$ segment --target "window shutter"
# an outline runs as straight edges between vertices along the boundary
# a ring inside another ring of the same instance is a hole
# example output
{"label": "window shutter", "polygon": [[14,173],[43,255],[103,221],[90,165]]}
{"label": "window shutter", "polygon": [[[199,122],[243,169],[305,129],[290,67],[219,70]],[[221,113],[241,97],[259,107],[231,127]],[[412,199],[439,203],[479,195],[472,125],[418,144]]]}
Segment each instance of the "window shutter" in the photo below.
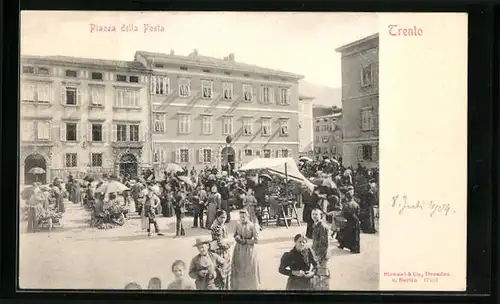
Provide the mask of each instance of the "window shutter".
{"label": "window shutter", "polygon": [[112,124],[111,133],[111,137],[113,142],[116,142],[117,140],[117,126],[116,124]]}
{"label": "window shutter", "polygon": [[81,105],[82,103],[83,92],[83,88],[77,88],[77,105]]}
{"label": "window shutter", "polygon": [[276,98],[275,93],[276,95],[274,88],[271,88],[270,86],[269,91],[269,101],[270,103],[274,103],[276,99],[275,96]]}
{"label": "window shutter", "polygon": [[163,119],[164,127],[163,129],[164,133],[167,133],[167,113],[165,113],[163,115]]}
{"label": "window shutter", "polygon": [[264,156],[264,150],[262,149],[260,149],[260,157],[263,158]]}
{"label": "window shutter", "polygon": [[142,125],[141,123],[138,127],[138,133],[139,141],[142,141],[140,142],[144,141],[145,134],[144,134]]}
{"label": "window shutter", "polygon": [[198,149],[198,159],[199,163],[203,163],[204,161],[204,153],[202,148]]}
{"label": "window shutter", "polygon": [[169,157],[169,155],[170,150],[168,149],[164,149],[164,157],[163,161],[164,163],[168,163],[169,162],[169,158],[172,158],[171,157],[171,156]]}
{"label": "window shutter", "polygon": [[60,104],[63,105],[66,103],[65,96],[66,98],[66,88],[63,86],[61,86],[60,91]]}
{"label": "window shutter", "polygon": [[374,161],[378,161],[378,148],[377,150],[378,146],[377,145],[373,145],[372,148],[372,160]]}
{"label": "window shutter", "polygon": [[278,158],[282,158],[283,156],[282,150],[277,150],[277,156]]}
{"label": "window shutter", "polygon": [[62,142],[66,141],[66,123],[62,122],[61,121],[60,128],[60,139]]}
{"label": "window shutter", "polygon": [[108,128],[107,124],[103,123],[102,125],[102,129],[101,133],[102,139],[103,142],[107,142],[108,140]]}
{"label": "window shutter", "polygon": [[264,88],[265,87],[261,86],[259,92],[260,90],[259,95],[259,99],[262,104],[264,101]]}
{"label": "window shutter", "polygon": [[92,141],[92,124],[93,123],[89,122],[87,124],[87,141]]}
{"label": "window shutter", "polygon": [[153,96],[156,92],[156,76],[151,76],[151,94],[153,94]]}
{"label": "window shutter", "polygon": [[80,123],[76,123],[76,141],[80,141]]}
{"label": "window shutter", "polygon": [[176,149],[175,152],[175,163],[180,163],[180,149]]}
{"label": "window shutter", "polygon": [[359,146],[357,149],[357,157],[358,161],[363,159],[363,151],[362,146]]}
{"label": "window shutter", "polygon": [[291,159],[292,155],[292,150],[290,149],[288,149],[288,157],[290,157]]}
{"label": "window shutter", "polygon": [[62,153],[62,167],[67,167],[66,162],[66,153]]}
{"label": "window shutter", "polygon": [[193,163],[194,158],[193,153],[194,155],[194,151],[193,149],[189,149],[188,152],[188,163],[191,163],[189,164]]}
{"label": "window shutter", "polygon": [[243,149],[242,151],[240,148],[239,152],[238,156],[239,154],[238,160],[241,160],[243,156]]}

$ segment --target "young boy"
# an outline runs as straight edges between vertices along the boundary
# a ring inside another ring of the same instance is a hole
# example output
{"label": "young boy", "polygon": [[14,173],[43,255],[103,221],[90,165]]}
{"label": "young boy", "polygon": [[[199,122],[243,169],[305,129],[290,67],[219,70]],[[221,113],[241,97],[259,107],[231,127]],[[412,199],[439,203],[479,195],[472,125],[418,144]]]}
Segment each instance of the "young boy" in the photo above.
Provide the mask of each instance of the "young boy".
{"label": "young boy", "polygon": [[148,285],[148,289],[153,290],[160,290],[161,288],[161,280],[159,278],[155,277],[153,278],[151,278]]}
{"label": "young boy", "polygon": [[168,285],[167,289],[172,290],[194,290],[196,289],[194,284],[191,280],[186,278],[185,275],[186,265],[183,261],[179,260],[176,260],[172,265],[172,271],[175,277],[174,281]]}
{"label": "young boy", "polygon": [[216,254],[209,251],[209,244],[212,240],[205,240],[198,238],[194,246],[197,247],[199,254],[194,257],[191,262],[189,270],[189,276],[195,280],[195,285],[197,290],[213,290],[217,289],[215,283],[215,279],[217,275],[216,271],[216,267],[223,265],[225,261],[223,258]]}

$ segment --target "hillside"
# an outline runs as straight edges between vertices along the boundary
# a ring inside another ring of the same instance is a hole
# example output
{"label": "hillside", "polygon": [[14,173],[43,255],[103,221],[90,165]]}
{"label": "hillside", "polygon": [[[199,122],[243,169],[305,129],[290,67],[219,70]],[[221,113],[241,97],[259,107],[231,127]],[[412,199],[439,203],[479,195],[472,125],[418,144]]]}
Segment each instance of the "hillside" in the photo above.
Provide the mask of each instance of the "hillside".
{"label": "hillside", "polygon": [[336,105],[341,107],[341,88],[333,88],[325,86],[313,84],[302,79],[299,83],[299,90],[300,94],[312,97],[314,97],[314,105],[328,106],[329,107]]}

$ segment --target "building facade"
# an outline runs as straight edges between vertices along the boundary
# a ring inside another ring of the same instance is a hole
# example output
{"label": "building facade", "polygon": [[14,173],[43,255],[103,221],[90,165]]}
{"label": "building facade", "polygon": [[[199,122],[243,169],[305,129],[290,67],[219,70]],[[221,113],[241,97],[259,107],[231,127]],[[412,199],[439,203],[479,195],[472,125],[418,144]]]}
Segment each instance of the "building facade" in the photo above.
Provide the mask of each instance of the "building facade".
{"label": "building facade", "polygon": [[375,34],[341,47],[335,50],[341,53],[342,79],[343,137],[343,162],[344,166],[351,166],[355,167],[359,164],[366,167],[378,167],[379,133],[379,56],[379,35]]}
{"label": "building facade", "polygon": [[315,159],[332,158],[339,160],[342,156],[343,147],[342,138],[342,113],[338,113],[316,117],[314,119],[314,153],[313,155]]}
{"label": "building facade", "polygon": [[301,95],[299,97],[299,153],[305,155],[309,155],[314,151],[314,147],[313,112],[313,103],[314,97],[309,97]]}
{"label": "building facade", "polygon": [[[199,55],[195,49],[189,56],[176,56],[172,50],[169,54],[136,51],[135,60],[151,70],[151,145],[153,166],[156,172],[160,172],[167,163],[175,163],[191,168],[201,169],[207,166],[230,164],[233,169],[256,157],[291,157],[299,151],[299,105],[298,82],[303,76],[285,72],[267,69],[236,62],[233,54],[221,59]],[[231,142],[225,141],[230,136]]]}
{"label": "building facade", "polygon": [[[58,176],[64,177],[70,174],[81,178],[90,172],[98,174],[107,173],[137,175],[141,168],[148,167],[151,162],[148,136],[149,130],[149,72],[141,65],[136,62],[86,59],[60,56],[21,56],[20,96],[20,183],[25,184],[35,181],[46,183]],[[29,171],[36,167],[43,168],[45,174],[33,174]]]}

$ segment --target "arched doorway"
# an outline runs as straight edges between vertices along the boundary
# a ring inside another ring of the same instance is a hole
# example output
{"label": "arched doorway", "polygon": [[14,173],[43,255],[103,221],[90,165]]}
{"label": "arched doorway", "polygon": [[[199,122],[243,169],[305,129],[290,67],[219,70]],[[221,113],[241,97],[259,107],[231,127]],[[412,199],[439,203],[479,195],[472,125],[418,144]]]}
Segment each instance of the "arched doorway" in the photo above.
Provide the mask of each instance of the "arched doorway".
{"label": "arched doorway", "polygon": [[[235,150],[231,147],[224,147],[221,152],[222,162],[222,167],[223,171],[233,172],[235,168]],[[231,167],[230,171],[228,167],[229,166]]]}
{"label": "arched doorway", "polygon": [[119,174],[133,178],[137,177],[138,173],[138,169],[137,158],[132,154],[125,154],[120,158],[119,167]]}
{"label": "arched doorway", "polygon": [[[36,181],[46,185],[46,179],[47,175],[46,170],[47,170],[47,166],[45,158],[40,154],[34,153],[36,154],[31,154],[27,156],[24,162],[24,178],[25,184],[31,184]],[[34,174],[30,173],[30,170],[37,167],[42,169],[46,172],[42,174]]]}

